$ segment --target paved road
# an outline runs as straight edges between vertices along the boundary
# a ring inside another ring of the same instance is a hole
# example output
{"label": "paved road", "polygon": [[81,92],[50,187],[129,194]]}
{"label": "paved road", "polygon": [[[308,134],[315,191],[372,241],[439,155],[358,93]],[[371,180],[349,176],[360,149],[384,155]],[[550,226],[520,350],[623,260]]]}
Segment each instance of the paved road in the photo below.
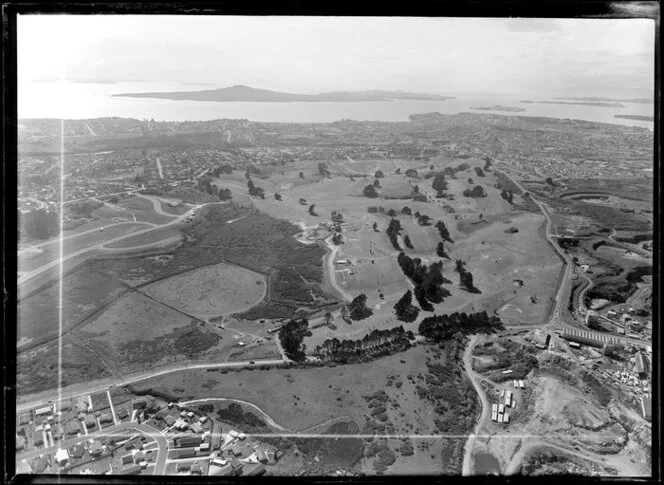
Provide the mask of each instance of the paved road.
{"label": "paved road", "polygon": [[282,426],[275,421],[264,411],[256,405],[249,402],[237,399],[231,398],[204,398],[200,399],[182,402],[179,404],[186,405],[190,405],[211,402],[227,401],[240,403],[248,406],[258,411],[265,419],[270,425],[279,430],[287,432],[291,430]]}
{"label": "paved road", "polygon": [[163,210],[161,206],[161,200],[158,198],[150,195],[137,193],[136,196],[145,199],[149,201],[153,204],[153,208],[155,212],[163,216],[173,218],[177,218],[177,215],[168,213]]}
{"label": "paved road", "polygon": [[471,459],[472,451],[476,438],[483,426],[485,426],[490,416],[490,404],[479,382],[480,380],[479,376],[472,368],[472,351],[476,342],[476,336],[472,335],[464,353],[463,359],[465,370],[479,397],[482,410],[479,418],[473,432],[469,437],[464,448],[464,458],[462,468],[462,476],[468,476],[473,474],[473,463]]}
{"label": "paved road", "polygon": [[354,298],[348,293],[337,283],[334,265],[334,261],[339,248],[331,242],[332,236],[330,236],[324,240],[325,245],[327,246],[330,251],[326,257],[327,258],[326,262],[328,270],[330,282],[331,284],[344,299],[349,302]]}
{"label": "paved road", "polygon": [[[180,223],[189,215],[197,209],[206,205],[215,204],[219,202],[213,202],[194,207],[181,216],[177,216],[171,221],[167,223],[159,225],[153,225],[153,227],[137,231],[108,240],[99,243],[69,254],[61,258],[56,259],[32,271],[24,273],[18,280],[18,286],[46,271],[55,267],[68,260],[84,254],[91,251],[96,250],[103,249],[106,245],[115,243],[127,238],[143,234],[162,228]],[[160,240],[154,244],[157,245],[162,242]],[[132,250],[130,246],[127,250]]]}
{"label": "paved road", "polygon": [[[262,360],[232,362],[197,364],[187,364],[165,368],[158,370],[136,374],[131,377],[127,376],[122,380],[113,380],[113,384],[106,383],[86,387],[84,391],[79,391],[63,392],[61,399],[66,400],[102,391],[106,391],[110,385],[122,386],[176,372],[188,370],[207,369],[241,368],[246,367],[257,367],[263,365],[276,365],[284,363],[285,359],[266,359]],[[35,407],[49,400],[47,398],[42,398],[17,405],[17,412],[21,412]],[[57,399],[57,395],[53,394],[51,399]]]}

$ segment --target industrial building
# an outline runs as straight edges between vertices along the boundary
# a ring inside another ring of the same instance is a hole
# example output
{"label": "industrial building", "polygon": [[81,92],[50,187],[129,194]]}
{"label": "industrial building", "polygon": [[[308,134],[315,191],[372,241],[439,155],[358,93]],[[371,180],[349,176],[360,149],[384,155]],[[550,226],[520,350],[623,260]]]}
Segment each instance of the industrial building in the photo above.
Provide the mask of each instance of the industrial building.
{"label": "industrial building", "polygon": [[565,329],[561,337],[569,341],[591,346],[601,348],[607,343],[619,343],[619,340],[609,335],[604,335],[592,332],[580,330]]}

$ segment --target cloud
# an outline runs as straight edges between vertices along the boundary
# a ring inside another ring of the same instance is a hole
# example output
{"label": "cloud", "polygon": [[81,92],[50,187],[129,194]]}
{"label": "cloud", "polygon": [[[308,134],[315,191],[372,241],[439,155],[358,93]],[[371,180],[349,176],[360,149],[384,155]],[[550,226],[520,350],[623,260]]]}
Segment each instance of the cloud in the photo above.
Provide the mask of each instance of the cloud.
{"label": "cloud", "polygon": [[536,19],[516,18],[507,20],[507,31],[514,33],[548,33],[560,31],[559,25],[552,19]]}

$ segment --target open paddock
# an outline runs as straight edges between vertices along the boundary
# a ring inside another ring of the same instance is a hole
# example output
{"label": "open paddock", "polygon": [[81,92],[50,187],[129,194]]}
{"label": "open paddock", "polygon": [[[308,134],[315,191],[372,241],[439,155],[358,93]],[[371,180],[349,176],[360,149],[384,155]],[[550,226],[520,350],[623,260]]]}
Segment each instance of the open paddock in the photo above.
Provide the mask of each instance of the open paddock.
{"label": "open paddock", "polygon": [[159,242],[169,242],[175,240],[181,240],[183,236],[176,226],[170,226],[162,228],[155,228],[154,230],[128,237],[105,246],[106,248],[117,249],[125,248],[130,249],[133,247],[140,247],[155,244],[153,245],[158,245]]}
{"label": "open paddock", "polygon": [[[302,430],[339,416],[348,416],[363,424],[368,405],[362,397],[384,389],[387,376],[395,372],[417,374],[423,370],[425,352],[422,348],[416,347],[406,352],[382,358],[378,361],[348,366],[280,369],[207,372],[203,370],[182,371],[142,381],[132,386],[137,390],[149,388],[173,394],[176,388],[183,390],[178,393],[187,399],[219,397],[246,401],[257,406],[280,425],[293,430]],[[419,400],[411,396],[412,405],[420,405]],[[218,383],[210,386],[218,372]]]}
{"label": "open paddock", "polygon": [[261,301],[266,293],[267,284],[264,275],[237,266],[224,263],[213,265],[191,270],[144,287],[144,291],[161,301],[179,308],[188,313],[204,316],[216,316],[244,311]]}

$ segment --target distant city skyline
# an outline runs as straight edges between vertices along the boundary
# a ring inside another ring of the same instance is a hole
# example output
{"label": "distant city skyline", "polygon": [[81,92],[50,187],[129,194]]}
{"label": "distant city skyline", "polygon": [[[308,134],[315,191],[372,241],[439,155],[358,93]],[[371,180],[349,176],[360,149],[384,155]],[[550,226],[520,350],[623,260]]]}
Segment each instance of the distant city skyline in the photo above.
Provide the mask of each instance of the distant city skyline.
{"label": "distant city skyline", "polygon": [[529,95],[651,97],[654,87],[654,21],[645,19],[535,19],[342,17],[84,16],[18,16],[18,84],[52,80],[140,82],[203,85],[201,89],[242,84],[257,88],[298,93],[317,93],[329,91],[401,90],[442,94],[469,93],[507,93]]}

